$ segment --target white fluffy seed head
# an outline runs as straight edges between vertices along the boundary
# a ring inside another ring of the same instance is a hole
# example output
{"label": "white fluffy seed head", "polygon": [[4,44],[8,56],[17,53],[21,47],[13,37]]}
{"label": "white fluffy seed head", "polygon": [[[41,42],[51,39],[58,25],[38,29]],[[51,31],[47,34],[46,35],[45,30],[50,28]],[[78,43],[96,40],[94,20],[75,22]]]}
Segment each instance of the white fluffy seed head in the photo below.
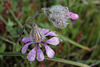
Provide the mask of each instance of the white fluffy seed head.
{"label": "white fluffy seed head", "polygon": [[49,8],[43,8],[44,12],[46,15],[47,16],[48,16],[50,21],[52,21],[52,23],[53,23],[55,27],[59,28],[63,28],[67,26],[65,25],[69,24],[67,22],[69,17],[70,19],[69,13],[70,15],[70,13],[68,9],[68,7],[66,7],[59,5],[55,5],[57,6],[53,6]]}

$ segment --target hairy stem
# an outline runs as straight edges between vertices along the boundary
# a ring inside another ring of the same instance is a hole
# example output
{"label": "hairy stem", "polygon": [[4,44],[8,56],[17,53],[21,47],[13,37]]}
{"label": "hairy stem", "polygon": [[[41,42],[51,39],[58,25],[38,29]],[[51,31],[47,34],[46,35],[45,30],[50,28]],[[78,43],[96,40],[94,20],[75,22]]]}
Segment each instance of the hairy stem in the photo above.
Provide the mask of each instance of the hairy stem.
{"label": "hairy stem", "polygon": [[25,24],[24,25],[19,36],[14,48],[13,47],[13,51],[16,51],[16,47],[18,42],[19,42],[21,37],[23,33],[23,30],[28,26],[26,25],[35,24],[34,22],[30,22]]}
{"label": "hairy stem", "polygon": [[23,33],[23,30],[25,34],[26,33],[27,36],[29,34],[25,31],[27,30],[24,30],[27,26],[27,25],[32,24],[36,24],[30,21],[34,20],[32,19],[35,17],[40,13],[42,13],[42,10],[40,10],[33,15],[32,16],[29,21],[25,24],[24,24],[23,28],[22,25],[15,16],[13,12],[9,9],[10,12],[15,19],[18,23],[21,28],[22,28],[21,33],[19,36],[17,41],[13,49],[13,51],[16,51],[16,47],[18,42],[19,42],[21,37]]}

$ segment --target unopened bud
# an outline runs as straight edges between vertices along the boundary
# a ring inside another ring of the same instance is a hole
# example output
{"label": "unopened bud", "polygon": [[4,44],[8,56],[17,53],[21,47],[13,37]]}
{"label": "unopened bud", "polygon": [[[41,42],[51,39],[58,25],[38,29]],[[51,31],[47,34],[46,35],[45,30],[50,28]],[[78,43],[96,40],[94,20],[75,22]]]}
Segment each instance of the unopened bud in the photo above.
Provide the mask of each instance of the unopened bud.
{"label": "unopened bud", "polygon": [[79,18],[78,14],[77,14],[70,12],[70,18],[73,20],[77,20]]}

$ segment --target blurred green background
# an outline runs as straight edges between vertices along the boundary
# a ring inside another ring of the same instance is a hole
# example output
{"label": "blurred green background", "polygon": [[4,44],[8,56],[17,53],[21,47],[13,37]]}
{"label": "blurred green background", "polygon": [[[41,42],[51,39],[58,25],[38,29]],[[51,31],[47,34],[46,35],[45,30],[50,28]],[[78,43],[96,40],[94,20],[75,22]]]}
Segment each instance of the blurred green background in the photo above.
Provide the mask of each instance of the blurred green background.
{"label": "blurred green background", "polygon": [[[59,38],[60,42],[58,46],[51,46],[54,50],[56,53],[55,57],[61,58],[72,61],[84,63],[92,66],[93,67],[100,67],[100,1],[98,0],[0,0],[0,52],[12,52],[13,50],[13,48],[17,40],[21,30],[23,26],[26,22],[28,17],[30,17],[36,12],[42,8],[45,7],[49,7],[55,5],[60,5],[65,6],[69,8],[69,11],[76,13],[79,15],[79,19],[75,21],[74,21],[70,19],[69,20],[68,22],[69,24],[66,28],[62,29],[55,28],[53,25],[43,13],[42,13],[34,18],[36,19],[33,20],[39,27],[49,29],[52,31],[55,31],[58,35],[59,33]],[[45,60],[42,62],[38,62],[36,59],[34,62],[30,62],[25,58],[27,57],[22,57],[4,56],[0,55],[0,67],[76,67],[78,66],[71,65],[53,61]],[[19,51],[20,53],[21,48],[25,45],[20,40],[19,45],[18,44],[16,48],[18,53]],[[22,36],[22,37],[27,36],[31,29],[32,28],[28,27],[25,30],[23,35]],[[80,47],[81,44],[83,46],[87,48],[84,48]],[[45,54],[45,49],[44,52]],[[32,46],[31,48],[33,48]]]}

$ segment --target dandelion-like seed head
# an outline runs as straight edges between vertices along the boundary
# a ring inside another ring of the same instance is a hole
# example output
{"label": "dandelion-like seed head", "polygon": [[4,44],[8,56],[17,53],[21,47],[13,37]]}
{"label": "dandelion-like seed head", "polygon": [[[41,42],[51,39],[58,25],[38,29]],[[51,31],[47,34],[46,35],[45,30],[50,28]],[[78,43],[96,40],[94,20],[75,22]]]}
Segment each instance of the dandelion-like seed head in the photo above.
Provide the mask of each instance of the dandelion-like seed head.
{"label": "dandelion-like seed head", "polygon": [[49,19],[53,24],[55,27],[59,28],[63,28],[67,26],[68,24],[68,19],[71,18],[73,20],[77,20],[79,18],[78,14],[72,13],[74,12],[69,12],[69,11],[68,7],[66,7],[59,5],[54,5],[56,6],[52,6],[49,8],[42,8],[42,10],[43,10],[45,15],[49,17]]}
{"label": "dandelion-like seed head", "polygon": [[63,28],[67,26],[65,25],[69,24],[67,22],[69,17],[70,19],[70,13],[68,7],[66,7],[59,5],[55,5],[57,6],[53,6],[49,8],[43,8],[45,15],[48,16],[50,21],[52,21],[53,25],[58,28]]}

